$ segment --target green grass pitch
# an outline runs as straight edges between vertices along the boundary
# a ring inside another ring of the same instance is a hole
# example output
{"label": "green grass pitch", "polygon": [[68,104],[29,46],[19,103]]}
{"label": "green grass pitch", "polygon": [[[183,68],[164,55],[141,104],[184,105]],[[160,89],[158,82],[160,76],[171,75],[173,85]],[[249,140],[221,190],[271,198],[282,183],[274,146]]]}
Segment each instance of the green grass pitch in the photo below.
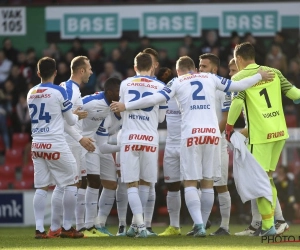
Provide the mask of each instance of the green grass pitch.
{"label": "green grass pitch", "polygon": [[[54,239],[38,240],[34,239],[34,227],[18,228],[0,228],[0,249],[7,249],[11,250],[16,249],[28,250],[49,249],[56,249],[69,250],[73,249],[90,250],[96,249],[123,250],[127,249],[132,250],[148,249],[152,250],[169,249],[167,250],[180,249],[199,249],[203,250],[210,249],[226,250],[233,249],[296,249],[300,249],[300,242],[274,244],[262,243],[260,237],[246,237],[228,236],[218,237],[208,236],[204,238],[197,238],[184,236],[192,226],[184,226],[182,229],[182,236],[174,237],[155,237],[143,239],[139,239],[124,237],[103,237],[95,238],[73,239]],[[290,230],[283,235],[288,236],[294,236],[296,240],[299,240],[300,232],[300,225],[291,225]],[[246,227],[244,226],[231,225],[230,229],[232,234],[242,230]],[[161,233],[166,227],[154,227],[155,232]],[[109,231],[113,233],[117,233],[117,227],[109,227]],[[207,235],[211,232],[216,230],[217,226],[213,226],[211,229],[207,230]]]}

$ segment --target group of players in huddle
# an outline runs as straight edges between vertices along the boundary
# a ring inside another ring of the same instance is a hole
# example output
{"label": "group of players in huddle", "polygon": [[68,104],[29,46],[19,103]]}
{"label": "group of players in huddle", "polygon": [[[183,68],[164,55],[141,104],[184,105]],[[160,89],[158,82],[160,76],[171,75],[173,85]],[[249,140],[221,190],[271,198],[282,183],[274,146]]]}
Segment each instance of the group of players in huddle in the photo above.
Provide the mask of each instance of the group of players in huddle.
{"label": "group of players in huddle", "polygon": [[[116,197],[119,222],[119,229],[116,236],[142,237],[157,236],[153,231],[151,225],[155,201],[155,184],[157,180],[157,166],[159,138],[157,128],[159,122],[167,121],[167,136],[163,163],[164,178],[168,188],[167,203],[170,220],[170,226],[158,236],[180,235],[180,209],[181,205],[180,186],[184,185],[185,202],[194,224],[193,229],[187,234],[203,238],[209,225],[208,219],[214,202],[214,185],[218,194],[222,220],[220,228],[209,235],[230,235],[229,226],[231,199],[227,188],[228,170],[228,160],[227,143],[234,132],[233,126],[244,107],[246,127],[240,131],[248,140],[249,149],[257,161],[269,175],[273,198],[272,203],[263,196],[251,201],[253,218],[250,227],[234,235],[270,235],[281,234],[289,228],[282,215],[272,177],[286,138],[288,137],[281,101],[281,92],[297,103],[300,98],[300,91],[289,83],[278,70],[260,66],[255,63],[255,52],[251,43],[244,43],[236,46],[233,59],[229,63],[231,80],[218,76],[219,58],[212,54],[204,54],[200,56],[199,71],[189,56],[180,57],[176,63],[177,78],[169,68],[158,68],[158,56],[156,51],[150,48],[146,49],[135,57],[134,66],[137,75],[121,81],[115,78],[110,78],[105,82],[104,91],[81,98],[80,90],[88,81],[92,71],[88,58],[83,56],[75,57],[71,63],[71,78],[59,86],[53,84],[56,73],[56,64],[54,59],[47,57],[40,59],[37,66],[41,83],[30,90],[27,99],[32,125],[32,155],[35,171],[34,178],[36,190],[33,203],[36,223],[36,231],[35,238],[40,239],[60,237],[71,238],[114,236],[106,227],[106,222]],[[44,227],[44,216],[48,187],[55,185],[51,200],[51,226],[47,233]],[[132,222],[127,230],[126,219],[128,202],[133,215]],[[279,114],[266,121],[259,117],[262,112],[275,112]],[[108,144],[109,135],[117,134],[117,145]],[[76,218],[76,229],[71,226]],[[261,122],[268,123],[264,129]],[[111,156],[116,151],[116,160]],[[233,91],[236,98],[231,101]],[[99,197],[100,184],[103,188]]]}

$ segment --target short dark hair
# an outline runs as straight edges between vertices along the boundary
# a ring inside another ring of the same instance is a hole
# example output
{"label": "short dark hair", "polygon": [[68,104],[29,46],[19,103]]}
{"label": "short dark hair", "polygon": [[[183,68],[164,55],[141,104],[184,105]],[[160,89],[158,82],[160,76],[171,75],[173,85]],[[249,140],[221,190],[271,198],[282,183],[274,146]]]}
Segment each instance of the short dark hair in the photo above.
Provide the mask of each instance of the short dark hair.
{"label": "short dark hair", "polygon": [[163,68],[160,68],[157,74],[157,79],[165,83],[166,84],[174,78],[174,77],[173,73],[171,69],[166,67],[161,67]]}
{"label": "short dark hair", "polygon": [[46,80],[52,77],[56,70],[56,63],[55,59],[48,57],[44,57],[40,59],[37,64],[37,68],[41,78],[44,80]]}
{"label": "short dark hair", "polygon": [[84,68],[86,64],[85,65],[85,61],[89,61],[89,59],[85,56],[78,56],[74,58],[73,58],[71,62],[71,71],[72,73],[77,71],[78,69],[83,68]]}
{"label": "short dark hair", "polygon": [[155,56],[153,57],[157,60],[155,61],[158,61],[158,52],[155,50],[151,48],[147,48],[145,49],[141,52],[149,54],[153,56]]}
{"label": "short dark hair", "polygon": [[134,64],[139,72],[144,71],[149,71],[151,69],[152,65],[152,60],[151,56],[147,53],[140,52],[135,58],[134,60]]}
{"label": "short dark hair", "polygon": [[193,60],[188,56],[183,56],[181,57],[177,60],[176,65],[178,65],[178,68],[182,71],[188,71],[195,70],[195,65]]}
{"label": "short dark hair", "polygon": [[203,54],[199,56],[199,60],[207,59],[213,64],[219,68],[220,66],[220,61],[219,57],[214,54],[210,53],[207,53]]}
{"label": "short dark hair", "polygon": [[240,44],[239,44],[235,46],[235,48],[234,52],[236,56],[240,56],[241,57],[245,60],[254,60],[255,58],[255,51],[254,47],[251,43],[247,42],[245,42]]}
{"label": "short dark hair", "polygon": [[110,78],[109,78],[105,81],[104,86],[104,91],[107,92],[109,90],[114,90],[116,88],[120,88],[121,80],[117,78],[113,77],[112,77]]}

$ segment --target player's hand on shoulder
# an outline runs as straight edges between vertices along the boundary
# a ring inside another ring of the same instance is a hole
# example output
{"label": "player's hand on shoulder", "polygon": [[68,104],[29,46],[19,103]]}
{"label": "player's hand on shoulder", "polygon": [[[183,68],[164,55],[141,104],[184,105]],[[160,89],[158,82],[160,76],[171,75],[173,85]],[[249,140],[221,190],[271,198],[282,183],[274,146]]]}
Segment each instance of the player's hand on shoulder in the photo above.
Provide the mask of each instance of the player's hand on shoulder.
{"label": "player's hand on shoulder", "polygon": [[78,107],[73,113],[77,115],[79,120],[83,119],[87,117],[88,113],[87,111],[81,110],[81,107]]}
{"label": "player's hand on shoulder", "polygon": [[111,111],[116,113],[125,111],[126,109],[125,104],[120,102],[115,102],[113,101],[110,105]]}
{"label": "player's hand on shoulder", "polygon": [[91,152],[94,152],[95,150],[94,140],[91,138],[86,137],[82,137],[82,138],[79,142],[83,148],[84,147],[87,151]]}
{"label": "player's hand on shoulder", "polygon": [[261,68],[263,67],[260,67],[258,71],[259,74],[261,74],[263,82],[264,81],[270,81],[274,79],[275,75],[275,73],[274,72],[270,70],[265,70]]}

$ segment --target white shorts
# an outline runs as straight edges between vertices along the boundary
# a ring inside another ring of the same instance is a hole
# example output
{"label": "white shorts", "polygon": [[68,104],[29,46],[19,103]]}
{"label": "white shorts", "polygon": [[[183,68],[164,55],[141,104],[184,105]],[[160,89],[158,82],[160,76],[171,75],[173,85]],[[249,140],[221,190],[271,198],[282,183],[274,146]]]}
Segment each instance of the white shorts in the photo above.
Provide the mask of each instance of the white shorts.
{"label": "white shorts", "polygon": [[78,143],[79,144],[72,143],[68,143],[70,149],[76,161],[77,165],[77,169],[80,181],[82,178],[82,176],[86,176],[87,175],[86,166],[83,162],[84,159],[82,155],[82,146]]}
{"label": "white shorts", "polygon": [[102,180],[117,181],[116,167],[115,162],[113,158],[112,154],[101,154],[100,152],[100,179]]}
{"label": "white shorts", "polygon": [[184,180],[196,180],[209,179],[213,179],[218,180],[221,176],[219,150],[218,145],[211,144],[193,145],[187,147],[187,139],[181,139],[181,163],[180,170]]}
{"label": "white shorts", "polygon": [[145,145],[129,144],[121,145],[120,155],[121,173],[121,178],[122,182],[127,183],[138,181],[141,179],[147,182],[155,183],[157,182],[158,164],[158,145]]}
{"label": "white shorts", "polygon": [[229,160],[229,156],[228,152],[227,147],[222,147],[221,152],[221,178],[214,181],[214,186],[223,186],[227,185],[228,181],[228,170]]}
{"label": "white shorts", "polygon": [[164,178],[165,183],[170,183],[177,182],[182,180],[182,177],[180,173],[180,146],[176,147],[171,147],[167,145],[166,146],[164,152],[163,166]]}
{"label": "white shorts", "polygon": [[39,188],[46,187],[50,185],[56,185],[59,187],[63,187],[77,183],[79,178],[78,174],[76,161],[73,155],[67,145],[63,152],[44,152],[32,151],[32,158],[34,166],[34,184],[35,188]]}
{"label": "white shorts", "polygon": [[100,175],[100,153],[99,149],[95,144],[95,151],[93,152],[89,152],[84,149],[82,150],[83,154],[82,154],[84,158],[83,159],[82,164],[84,169],[86,169],[87,175]]}

